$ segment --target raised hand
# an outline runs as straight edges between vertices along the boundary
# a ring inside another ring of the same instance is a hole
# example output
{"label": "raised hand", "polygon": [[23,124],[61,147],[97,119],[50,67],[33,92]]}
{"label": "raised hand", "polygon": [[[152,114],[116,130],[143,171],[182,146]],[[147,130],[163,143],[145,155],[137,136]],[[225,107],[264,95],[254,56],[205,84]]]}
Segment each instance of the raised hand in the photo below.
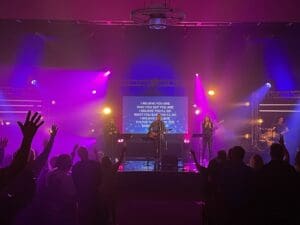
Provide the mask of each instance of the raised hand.
{"label": "raised hand", "polygon": [[79,148],[80,147],[79,144],[75,144],[75,146],[73,148],[71,155],[74,155],[74,157]]}
{"label": "raised hand", "polygon": [[24,138],[33,139],[34,135],[35,135],[39,127],[43,125],[44,123],[44,121],[41,121],[41,115],[38,113],[36,112],[31,118],[31,112],[30,110],[27,114],[25,122],[23,123],[19,121],[17,122],[22,132]]}
{"label": "raised hand", "polygon": [[73,152],[74,152],[79,149],[79,144],[75,144],[75,146],[73,148]]}
{"label": "raised hand", "polygon": [[48,159],[50,153],[53,147],[53,146],[58,129],[56,125],[52,125],[51,129],[49,130],[50,136],[49,142],[48,140],[46,144],[45,144],[43,152],[40,154],[34,162],[32,166],[32,170],[35,172],[36,176],[38,176],[42,169],[45,165]]}
{"label": "raised hand", "polygon": [[53,139],[56,135],[58,130],[58,128],[56,125],[52,125],[50,132],[50,135]]}
{"label": "raised hand", "polygon": [[0,149],[5,149],[8,143],[8,139],[4,137],[3,137],[1,138],[0,139]]}
{"label": "raised hand", "polygon": [[72,161],[74,160],[76,153],[79,147],[79,144],[76,144],[73,148],[71,154],[70,153]]}

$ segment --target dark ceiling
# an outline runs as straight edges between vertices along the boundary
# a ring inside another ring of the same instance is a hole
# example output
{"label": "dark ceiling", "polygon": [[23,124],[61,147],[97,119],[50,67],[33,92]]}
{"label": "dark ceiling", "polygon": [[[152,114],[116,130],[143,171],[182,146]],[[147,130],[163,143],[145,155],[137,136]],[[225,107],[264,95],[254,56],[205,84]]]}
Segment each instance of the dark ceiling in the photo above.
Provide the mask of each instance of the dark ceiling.
{"label": "dark ceiling", "polygon": [[[0,5],[0,19],[44,19],[67,20],[83,20],[126,21],[130,20],[130,14],[131,10],[143,7],[145,4],[166,2],[162,0],[107,0],[40,0],[1,0]],[[186,15],[186,21],[222,22],[300,22],[300,14],[299,12],[300,0],[210,0],[168,0],[172,7],[180,9],[184,11]]]}

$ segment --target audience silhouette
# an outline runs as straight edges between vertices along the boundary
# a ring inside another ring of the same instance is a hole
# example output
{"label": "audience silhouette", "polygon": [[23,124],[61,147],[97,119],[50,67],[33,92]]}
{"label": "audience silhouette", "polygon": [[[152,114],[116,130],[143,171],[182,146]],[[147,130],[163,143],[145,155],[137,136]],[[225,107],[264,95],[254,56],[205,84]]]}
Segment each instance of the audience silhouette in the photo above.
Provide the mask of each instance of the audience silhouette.
{"label": "audience silhouette", "polygon": [[99,189],[102,181],[102,176],[100,163],[96,161],[89,159],[88,150],[84,147],[79,147],[77,151],[80,161],[76,163],[73,167],[72,171],[72,175],[76,189],[77,193],[78,205],[79,221],[80,225],[87,225],[100,224],[103,220],[103,206]]}
{"label": "audience silhouette", "polygon": [[[37,224],[50,225],[117,225],[116,213],[117,191],[118,182],[117,177],[118,170],[124,159],[126,150],[125,143],[117,162],[112,162],[109,157],[104,156],[101,161],[90,160],[88,149],[82,146],[75,145],[71,154],[63,154],[51,157],[49,164],[48,159],[59,129],[54,124],[51,128],[49,140],[45,142],[43,151],[35,157],[35,152],[30,148],[35,135],[44,122],[39,112],[33,114],[29,111],[24,122],[17,122],[22,133],[22,141],[11,162],[8,166],[4,166],[5,150],[8,144],[8,139],[0,136],[0,225],[33,225]],[[225,150],[219,151],[216,157],[210,161],[207,168],[201,165],[197,160],[196,153],[191,151],[192,157],[199,173],[205,181],[206,190],[204,198],[205,204],[205,214],[207,225],[245,225],[249,224],[266,225],[297,225],[300,220],[297,206],[300,200],[299,190],[300,186],[300,153],[296,153],[295,166],[290,165],[290,156],[281,135],[279,142],[271,145],[270,150],[271,160],[265,164],[262,157],[258,154],[254,154],[250,159],[248,167],[245,162],[245,149],[240,146],[235,146],[230,149],[227,154]],[[80,160],[73,165],[76,153]]]}

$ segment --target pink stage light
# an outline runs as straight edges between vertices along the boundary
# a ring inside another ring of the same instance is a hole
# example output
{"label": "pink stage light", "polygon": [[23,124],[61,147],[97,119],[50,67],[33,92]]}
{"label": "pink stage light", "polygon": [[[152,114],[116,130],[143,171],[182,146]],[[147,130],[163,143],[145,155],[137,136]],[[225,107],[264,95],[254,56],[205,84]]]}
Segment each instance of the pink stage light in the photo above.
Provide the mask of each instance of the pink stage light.
{"label": "pink stage light", "polygon": [[191,169],[189,165],[184,165],[184,171],[186,172],[190,172]]}
{"label": "pink stage light", "polygon": [[55,105],[56,103],[55,99],[54,101],[53,99],[51,102],[52,105]]}
{"label": "pink stage light", "polygon": [[119,143],[123,143],[124,141],[124,139],[118,139],[117,142]]}
{"label": "pink stage light", "polygon": [[197,77],[199,77],[199,74],[197,73],[194,75]]}
{"label": "pink stage light", "polygon": [[190,139],[186,138],[184,138],[184,142],[185,144],[189,144],[190,143]]}
{"label": "pink stage light", "polygon": [[201,110],[200,109],[196,109],[195,111],[195,115],[199,115],[201,112]]}
{"label": "pink stage light", "polygon": [[105,72],[104,75],[106,77],[110,75],[111,73],[111,71],[109,70]]}
{"label": "pink stage light", "polygon": [[124,166],[121,164],[118,169],[118,171],[124,171]]}
{"label": "pink stage light", "polygon": [[92,94],[94,95],[98,92],[96,90],[92,90]]}

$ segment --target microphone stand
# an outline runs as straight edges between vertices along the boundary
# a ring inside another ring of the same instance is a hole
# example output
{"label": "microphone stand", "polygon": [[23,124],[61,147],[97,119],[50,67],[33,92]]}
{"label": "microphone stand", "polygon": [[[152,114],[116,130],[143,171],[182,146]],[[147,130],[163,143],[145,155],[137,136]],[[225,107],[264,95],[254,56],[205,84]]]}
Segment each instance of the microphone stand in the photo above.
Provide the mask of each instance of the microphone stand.
{"label": "microphone stand", "polygon": [[159,121],[159,140],[158,147],[157,151],[158,149],[157,156],[157,162],[158,160],[157,165],[157,169],[160,170],[161,164],[161,153],[162,137],[162,123],[163,122]]}

